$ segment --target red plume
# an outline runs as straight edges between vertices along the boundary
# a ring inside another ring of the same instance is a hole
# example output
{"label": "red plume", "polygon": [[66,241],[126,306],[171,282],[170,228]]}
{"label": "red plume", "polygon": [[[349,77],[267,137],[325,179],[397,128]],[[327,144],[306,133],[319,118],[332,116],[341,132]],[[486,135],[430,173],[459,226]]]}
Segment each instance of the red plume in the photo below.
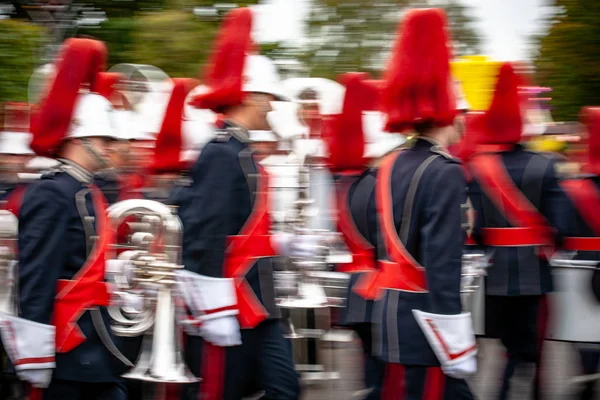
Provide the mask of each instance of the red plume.
{"label": "red plume", "polygon": [[105,68],[107,53],[105,45],[97,40],[73,38],[66,41],[57,60],[56,76],[46,97],[42,100],[40,105],[34,109],[31,120],[33,139],[31,143],[31,148],[38,156],[53,157],[65,136],[70,125],[75,105],[80,89],[86,86],[91,89],[95,89],[97,75]]}
{"label": "red plume", "polygon": [[126,79],[123,74],[114,72],[100,72],[97,77],[95,87],[95,91],[109,100],[115,109],[131,110],[132,107],[127,98],[115,87]]}
{"label": "red plume", "polygon": [[191,103],[195,108],[210,109],[216,112],[221,112],[224,107],[241,104],[243,97],[242,87],[243,83],[243,73],[246,55],[252,50],[251,32],[252,28],[252,11],[248,8],[240,8],[230,11],[226,16],[217,38],[216,44],[207,66],[204,84],[209,87],[209,91],[194,97]]}
{"label": "red plume", "polygon": [[174,85],[161,128],[156,140],[153,157],[150,168],[154,173],[167,172],[178,172],[186,168],[185,163],[181,161],[183,112],[186,98],[189,93],[199,82],[193,79],[187,78],[175,78],[172,80]]}
{"label": "red plume", "polygon": [[456,108],[449,63],[451,52],[449,48],[450,40],[447,30],[446,15],[442,9],[417,9],[408,12],[398,30],[399,34],[393,49],[392,56],[384,76],[385,84],[382,100],[383,111],[387,114],[386,130],[390,132],[400,132],[412,128],[415,124],[429,122],[441,127],[452,124],[456,113]]}
{"label": "red plume", "polygon": [[521,100],[518,89],[518,85],[521,80],[517,75],[510,63],[504,63],[500,70],[492,102],[486,114],[485,133],[482,137],[482,143],[489,144],[511,144],[518,143],[521,138],[523,124],[521,110],[520,106]]}
{"label": "red plume", "polygon": [[586,126],[588,135],[587,139],[588,143],[588,163],[585,167],[585,171],[596,175],[600,175],[600,107],[586,107],[582,109],[580,120]]}
{"label": "red plume", "polygon": [[331,172],[346,172],[363,170],[367,164],[364,155],[365,143],[362,118],[364,110],[373,110],[376,106],[380,91],[373,81],[366,82],[367,73],[345,73],[339,79],[346,87],[342,113],[325,121],[323,136],[327,138],[329,150],[329,163]]}

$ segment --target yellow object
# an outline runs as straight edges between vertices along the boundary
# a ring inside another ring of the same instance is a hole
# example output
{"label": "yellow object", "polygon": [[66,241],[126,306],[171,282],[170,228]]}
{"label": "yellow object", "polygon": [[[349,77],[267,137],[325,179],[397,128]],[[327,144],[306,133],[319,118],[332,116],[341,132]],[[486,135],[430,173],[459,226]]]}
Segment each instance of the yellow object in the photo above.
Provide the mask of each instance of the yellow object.
{"label": "yellow object", "polygon": [[566,146],[566,142],[558,140],[552,137],[539,137],[529,141],[526,146],[535,151],[546,152],[552,152],[554,153],[562,151]]}
{"label": "yellow object", "polygon": [[501,62],[493,61],[484,56],[466,56],[458,58],[456,61],[451,62],[452,75],[461,82],[463,90],[472,110],[475,111],[483,111],[487,110],[491,102],[498,72],[502,64]]}

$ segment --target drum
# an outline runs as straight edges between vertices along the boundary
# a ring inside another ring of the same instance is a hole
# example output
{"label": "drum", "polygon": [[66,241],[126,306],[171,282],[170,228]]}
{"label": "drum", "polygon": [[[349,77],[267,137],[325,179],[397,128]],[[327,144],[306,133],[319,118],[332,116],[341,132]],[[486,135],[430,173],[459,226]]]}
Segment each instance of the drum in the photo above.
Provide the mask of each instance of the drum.
{"label": "drum", "polygon": [[559,341],[600,343],[600,304],[593,295],[591,283],[593,274],[598,265],[598,261],[555,259],[551,261],[553,272],[556,292],[549,294],[550,318],[547,339]]}
{"label": "drum", "polygon": [[312,271],[307,273],[308,278],[316,281],[324,290],[330,306],[335,307],[341,307],[344,303],[347,293],[350,278],[349,274],[339,272],[317,271]]}
{"label": "drum", "polygon": [[485,331],[485,270],[488,266],[489,261],[489,257],[482,253],[476,252],[463,253],[462,260],[461,293],[461,300],[464,312],[470,312],[472,317],[474,333],[479,336],[484,335]]}

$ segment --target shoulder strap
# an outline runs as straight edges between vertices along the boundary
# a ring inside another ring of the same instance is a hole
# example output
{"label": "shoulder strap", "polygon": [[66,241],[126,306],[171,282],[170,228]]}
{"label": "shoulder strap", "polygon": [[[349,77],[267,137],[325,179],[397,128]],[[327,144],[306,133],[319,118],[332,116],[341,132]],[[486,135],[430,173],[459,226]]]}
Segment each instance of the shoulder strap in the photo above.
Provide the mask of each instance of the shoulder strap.
{"label": "shoulder strap", "polygon": [[596,236],[600,237],[600,213],[598,213],[598,208],[600,205],[600,191],[594,183],[589,179],[573,179],[560,182],[560,185],[572,201],[575,207],[588,227],[593,231]]}
{"label": "shoulder strap", "polygon": [[[388,259],[390,262],[383,264],[385,287],[401,290],[415,292],[423,292],[427,291],[427,283],[424,269],[413,257],[406,249],[396,230],[393,213],[392,192],[392,170],[399,154],[397,153],[389,156],[385,159],[380,168],[376,186],[376,195],[378,215],[381,229],[382,239],[381,245],[385,246],[387,257],[382,260]],[[421,176],[425,169],[424,167],[420,172]],[[431,157],[424,161],[427,162]]]}
{"label": "shoulder strap", "polygon": [[250,195],[251,207],[253,207],[256,200],[256,193],[258,185],[258,172],[256,166],[252,157],[252,150],[248,147],[239,152],[238,156],[239,162],[247,182],[249,189]]}
{"label": "shoulder strap", "polygon": [[403,243],[407,243],[415,196],[422,176],[426,168],[440,155],[434,154],[426,159],[416,170],[411,180],[405,200],[401,223],[400,235],[400,239]]}
{"label": "shoulder strap", "polygon": [[511,233],[505,228],[487,228],[485,233],[488,237],[486,244],[500,246],[545,245],[552,245],[552,230],[549,224],[537,209],[514,183],[508,174],[499,155],[495,154],[477,154],[472,158],[473,172],[481,186],[481,188],[497,209],[514,228],[509,228]]}

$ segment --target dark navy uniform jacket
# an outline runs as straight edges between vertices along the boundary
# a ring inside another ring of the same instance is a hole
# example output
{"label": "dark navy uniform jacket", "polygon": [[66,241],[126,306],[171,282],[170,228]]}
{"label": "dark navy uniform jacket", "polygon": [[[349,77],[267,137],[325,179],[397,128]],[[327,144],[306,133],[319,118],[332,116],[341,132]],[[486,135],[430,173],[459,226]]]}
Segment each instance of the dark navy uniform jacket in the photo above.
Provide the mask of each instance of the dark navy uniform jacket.
{"label": "dark navy uniform jacket", "polygon": [[[377,215],[375,205],[375,192],[376,170],[367,170],[351,184],[348,194],[348,206],[354,222],[360,234],[377,250],[377,244],[378,230]],[[367,301],[352,290],[353,287],[360,278],[363,273],[352,273],[348,289],[346,302],[342,311],[340,325],[350,325],[362,323],[370,323],[372,320],[373,301]],[[375,249],[374,254],[375,265],[377,265],[377,252]],[[334,175],[334,179],[337,181],[341,178]]]}
{"label": "dark navy uniform jacket", "polygon": [[435,366],[440,365],[412,313],[413,309],[436,314],[454,315],[461,313],[460,287],[462,250],[466,234],[461,225],[462,213],[461,207],[466,201],[466,180],[459,161],[443,151],[441,147],[428,139],[419,137],[412,148],[402,151],[395,161],[391,176],[391,192],[395,227],[399,237],[407,250],[425,270],[429,293],[416,293],[387,289],[373,311],[374,333],[374,353],[387,362],[409,365]]}
{"label": "dark navy uniform jacket", "polygon": [[[26,191],[20,211],[19,226],[19,296],[20,316],[26,319],[45,324],[51,324],[58,279],[72,279],[83,266],[92,248],[91,236],[95,235],[94,211],[89,185],[93,179],[91,173],[66,159],[62,164],[36,182],[30,184]],[[112,354],[102,342],[93,324],[91,311],[85,311],[78,324],[86,339],[84,343],[69,352],[56,354],[56,367],[53,378],[72,381],[91,382],[117,382],[127,368]],[[98,324],[115,340],[111,333],[110,320],[105,308],[100,309],[102,320]]]}
{"label": "dark navy uniform jacket", "polygon": [[[569,209],[569,218],[570,224],[566,236],[573,237],[595,237],[597,236],[592,229],[586,222],[586,217],[580,213],[568,196],[566,196],[567,202]],[[600,251],[579,251],[575,258],[582,260],[600,260]],[[600,177],[593,175],[580,175],[572,178],[573,179],[591,179],[600,191]]]}
{"label": "dark navy uniform jacket", "polygon": [[94,182],[96,185],[102,192],[105,197],[108,204],[111,205],[118,201],[120,186],[119,176],[116,170],[111,168],[106,170],[101,171],[94,176]]}
{"label": "dark navy uniform jacket", "polygon": [[[183,239],[183,263],[186,269],[199,274],[219,278],[224,277],[223,266],[228,236],[237,235],[250,215],[257,185],[257,166],[252,157],[247,131],[229,124],[224,131],[218,132],[218,137],[205,145],[190,173],[191,182],[190,186],[181,188],[174,198],[184,230]],[[279,312],[275,304],[273,281],[273,258],[261,258],[247,274],[246,278],[257,297],[269,313],[269,318],[279,317]]]}
{"label": "dark navy uniform jacket", "polygon": [[[568,225],[567,214],[564,194],[559,186],[555,170],[555,160],[547,155],[526,150],[520,145],[515,145],[514,150],[501,153],[502,160],[511,179],[530,201],[557,231],[560,239]],[[493,249],[493,263],[487,271],[486,284],[486,294],[502,296],[540,295],[552,291],[551,269],[548,262],[538,256],[535,246],[524,246],[522,247],[497,247]],[[475,177],[469,184],[469,195],[476,213],[473,238],[481,244],[481,228],[494,227],[507,227],[511,226],[485,195]]]}

